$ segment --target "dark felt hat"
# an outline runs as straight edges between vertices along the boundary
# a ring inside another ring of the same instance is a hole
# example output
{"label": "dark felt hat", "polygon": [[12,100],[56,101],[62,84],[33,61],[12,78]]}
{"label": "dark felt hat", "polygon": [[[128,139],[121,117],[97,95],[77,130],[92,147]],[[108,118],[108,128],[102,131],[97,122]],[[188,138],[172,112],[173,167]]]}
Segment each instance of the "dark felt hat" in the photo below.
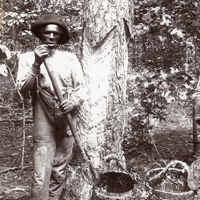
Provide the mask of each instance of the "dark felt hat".
{"label": "dark felt hat", "polygon": [[43,27],[49,24],[55,24],[59,26],[62,29],[63,33],[62,33],[58,42],[59,44],[63,44],[67,43],[70,38],[67,26],[66,25],[61,16],[54,14],[49,14],[42,16],[42,17],[34,22],[31,27],[31,31],[35,34],[36,37],[40,38],[41,36],[40,32],[39,30]]}

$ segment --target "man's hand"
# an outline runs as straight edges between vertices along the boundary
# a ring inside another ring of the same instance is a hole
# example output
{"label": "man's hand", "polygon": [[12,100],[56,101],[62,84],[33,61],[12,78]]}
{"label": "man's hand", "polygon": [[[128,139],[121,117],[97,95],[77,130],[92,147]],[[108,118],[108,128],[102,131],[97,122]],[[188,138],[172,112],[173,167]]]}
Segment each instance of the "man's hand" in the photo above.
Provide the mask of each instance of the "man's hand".
{"label": "man's hand", "polygon": [[42,63],[43,62],[45,57],[48,56],[49,52],[48,47],[48,45],[40,45],[36,47],[34,51],[35,55],[35,60],[34,65],[37,66],[38,66],[38,69]]}
{"label": "man's hand", "polygon": [[71,111],[75,106],[75,102],[71,99],[65,99],[60,103],[60,107],[64,114],[65,112],[65,114]]}

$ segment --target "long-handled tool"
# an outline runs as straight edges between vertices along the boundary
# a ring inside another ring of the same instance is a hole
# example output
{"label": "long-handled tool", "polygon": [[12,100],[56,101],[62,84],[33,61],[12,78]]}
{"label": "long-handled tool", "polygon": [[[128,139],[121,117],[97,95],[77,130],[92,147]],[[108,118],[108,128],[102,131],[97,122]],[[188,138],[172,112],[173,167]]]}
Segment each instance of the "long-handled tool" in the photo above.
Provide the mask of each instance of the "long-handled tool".
{"label": "long-handled tool", "polygon": [[[98,174],[95,169],[90,160],[90,158],[88,154],[86,152],[81,143],[80,137],[79,136],[73,123],[72,118],[70,113],[66,113],[65,115],[68,122],[70,128],[75,141],[83,157],[84,161],[85,161],[89,164],[90,172],[94,180],[93,181],[94,183],[98,181]],[[55,92],[57,96],[59,101],[62,102],[63,98],[61,92],[57,83],[57,81],[52,69],[51,68],[51,64],[47,62],[49,61],[46,59],[44,60],[44,64],[45,66],[47,71],[50,78]]]}

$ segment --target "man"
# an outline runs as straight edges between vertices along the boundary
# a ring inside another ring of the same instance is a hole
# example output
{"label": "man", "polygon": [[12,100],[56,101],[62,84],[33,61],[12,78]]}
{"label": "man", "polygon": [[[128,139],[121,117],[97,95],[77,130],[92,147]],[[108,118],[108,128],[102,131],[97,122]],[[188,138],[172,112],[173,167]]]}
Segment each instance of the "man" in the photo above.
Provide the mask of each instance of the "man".
{"label": "man", "polygon": [[[29,52],[22,55],[19,60],[19,64],[17,80],[17,86],[24,97],[31,92],[33,99],[33,106],[34,128],[33,140],[34,148],[34,164],[33,183],[31,195],[31,199],[36,200],[58,200],[59,198],[64,184],[66,171],[66,166],[70,159],[72,152],[74,141],[65,117],[64,114],[70,112],[73,120],[75,122],[77,110],[83,101],[85,96],[84,82],[83,75],[80,64],[77,58],[74,54],[64,51],[58,50],[58,45],[68,42],[69,38],[68,30],[64,22],[60,16],[53,14],[48,14],[39,19],[32,25],[31,30],[40,40],[41,44],[35,48],[33,52]],[[50,63],[58,85],[64,99],[60,104],[59,102],[52,85],[44,64],[45,58]]]}

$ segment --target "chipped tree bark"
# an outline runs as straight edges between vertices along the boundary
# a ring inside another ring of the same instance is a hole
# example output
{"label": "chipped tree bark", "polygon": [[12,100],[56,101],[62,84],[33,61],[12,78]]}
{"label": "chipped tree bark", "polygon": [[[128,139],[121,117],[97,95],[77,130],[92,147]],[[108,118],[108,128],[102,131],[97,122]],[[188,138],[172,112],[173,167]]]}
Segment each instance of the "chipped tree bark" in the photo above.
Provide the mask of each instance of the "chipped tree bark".
{"label": "chipped tree bark", "polygon": [[[126,88],[126,81],[128,61],[128,51],[127,44],[130,33],[129,29],[130,25],[129,14],[131,7],[131,1],[127,0],[110,1],[90,0],[86,0],[84,7],[84,14],[85,24],[83,32],[82,51],[82,65],[88,91],[88,99],[82,107],[79,116],[79,121],[78,125],[79,133],[85,148],[91,159],[93,164],[100,174],[108,171],[119,171],[126,167],[121,145],[123,138],[125,122]],[[64,199],[92,199],[92,186],[86,182],[78,166],[69,170],[69,177],[67,181],[66,189]]]}

